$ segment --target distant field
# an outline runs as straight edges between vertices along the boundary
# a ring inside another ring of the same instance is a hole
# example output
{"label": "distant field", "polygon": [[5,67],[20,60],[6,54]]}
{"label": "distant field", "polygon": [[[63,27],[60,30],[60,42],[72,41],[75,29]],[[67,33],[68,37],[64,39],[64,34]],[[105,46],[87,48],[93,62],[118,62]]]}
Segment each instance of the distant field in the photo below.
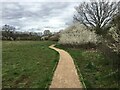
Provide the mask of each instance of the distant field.
{"label": "distant field", "polygon": [[2,43],[3,47],[2,52],[2,84],[3,88],[43,88],[48,87],[52,79],[53,73],[53,69],[58,61],[59,60],[59,56],[58,53],[53,50],[49,49],[49,47],[47,47],[55,42],[45,41],[3,41]]}
{"label": "distant field", "polygon": [[79,76],[81,72],[83,79],[84,80],[82,80],[85,84],[87,88],[120,88],[119,83],[119,73],[118,75],[119,71],[112,67],[113,65],[112,66],[112,61],[103,55],[100,51],[96,50],[87,50],[80,48],[70,48],[59,45],[58,45],[55,47],[61,48],[69,52],[70,54],[73,58],[78,70],[78,72]]}

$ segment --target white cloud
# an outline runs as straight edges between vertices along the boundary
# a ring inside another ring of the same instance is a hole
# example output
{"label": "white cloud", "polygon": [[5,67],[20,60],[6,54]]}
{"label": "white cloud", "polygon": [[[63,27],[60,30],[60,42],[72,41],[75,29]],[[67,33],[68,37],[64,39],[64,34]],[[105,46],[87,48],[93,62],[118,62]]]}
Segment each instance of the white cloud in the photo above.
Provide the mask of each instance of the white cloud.
{"label": "white cloud", "polygon": [[[39,30],[43,31],[45,29],[51,29],[49,30],[54,31],[58,30],[57,31],[66,27],[66,23],[72,22],[73,16],[75,11],[74,6],[78,5],[78,3],[59,2],[45,2],[25,3],[21,2],[23,3],[17,3],[11,2],[9,3],[3,3],[2,8],[2,14],[3,12],[2,18],[3,24],[8,24],[13,25],[17,27],[21,27],[19,28],[24,31],[31,29],[31,30],[35,30],[36,29],[32,29],[30,28],[34,28],[38,29],[36,30],[37,32],[39,27]],[[50,27],[48,28],[45,27]]]}
{"label": "white cloud", "polygon": [[[1,2],[80,2],[87,1],[87,2],[91,0],[1,0]],[[114,1],[119,1],[117,0],[116,0]]]}

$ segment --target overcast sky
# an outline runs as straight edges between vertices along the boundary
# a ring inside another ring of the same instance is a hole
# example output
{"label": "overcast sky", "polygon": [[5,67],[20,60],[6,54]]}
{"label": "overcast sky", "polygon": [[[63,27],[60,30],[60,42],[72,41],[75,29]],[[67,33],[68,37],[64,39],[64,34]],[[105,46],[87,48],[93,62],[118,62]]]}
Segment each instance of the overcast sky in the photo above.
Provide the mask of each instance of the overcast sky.
{"label": "overcast sky", "polygon": [[[0,26],[7,24],[15,26],[17,28],[22,31],[34,31],[39,32],[43,31],[47,29],[51,30],[52,32],[56,31],[55,32],[65,28],[68,24],[72,22],[75,11],[74,7],[80,5],[78,4],[84,1],[88,2],[91,0],[0,0]],[[111,1],[120,1],[118,0],[108,0]],[[94,1],[96,0],[92,0],[90,1]]]}
{"label": "overcast sky", "polygon": [[12,25],[18,28],[23,31],[28,31],[26,30],[33,31],[37,31],[35,32],[43,31],[47,29],[49,29],[53,32],[55,31],[59,31],[60,29],[64,29],[68,24],[72,22],[75,11],[74,7],[78,5],[78,3],[74,2],[33,2],[35,3],[31,2],[5,2],[0,4],[2,4],[2,25],[7,24]]}

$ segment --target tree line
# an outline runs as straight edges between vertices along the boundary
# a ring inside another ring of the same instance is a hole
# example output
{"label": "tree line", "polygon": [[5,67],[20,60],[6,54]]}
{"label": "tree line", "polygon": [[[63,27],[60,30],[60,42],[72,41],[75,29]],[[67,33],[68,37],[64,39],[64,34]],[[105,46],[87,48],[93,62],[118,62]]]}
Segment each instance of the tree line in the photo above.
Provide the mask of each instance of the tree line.
{"label": "tree line", "polygon": [[[43,34],[42,32],[38,33],[34,32],[28,32],[16,31],[16,28],[13,26],[5,24],[6,25],[2,26],[2,32],[1,30],[2,36],[2,40],[48,40],[49,38],[53,40],[55,40],[54,37],[54,36],[56,33],[49,32],[51,31],[49,30],[44,30]],[[57,39],[58,41],[58,38]]]}

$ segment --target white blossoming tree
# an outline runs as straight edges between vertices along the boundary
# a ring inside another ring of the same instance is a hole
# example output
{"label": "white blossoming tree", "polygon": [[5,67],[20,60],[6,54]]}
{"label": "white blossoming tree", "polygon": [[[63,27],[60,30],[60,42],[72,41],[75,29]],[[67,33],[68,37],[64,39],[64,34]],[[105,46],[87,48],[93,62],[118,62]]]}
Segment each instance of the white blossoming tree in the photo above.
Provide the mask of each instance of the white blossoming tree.
{"label": "white blossoming tree", "polygon": [[61,33],[59,43],[62,44],[78,45],[84,44],[91,43],[97,44],[99,40],[98,41],[99,37],[94,33],[96,32],[88,30],[87,29],[84,25],[77,23],[76,23],[72,25],[67,28]]}
{"label": "white blossoming tree", "polygon": [[115,26],[113,27],[111,27],[108,34],[111,36],[114,41],[114,43],[110,43],[110,45],[107,45],[112,49],[114,50],[112,51],[119,53],[120,55],[120,31],[119,30],[117,31],[118,28]]}

